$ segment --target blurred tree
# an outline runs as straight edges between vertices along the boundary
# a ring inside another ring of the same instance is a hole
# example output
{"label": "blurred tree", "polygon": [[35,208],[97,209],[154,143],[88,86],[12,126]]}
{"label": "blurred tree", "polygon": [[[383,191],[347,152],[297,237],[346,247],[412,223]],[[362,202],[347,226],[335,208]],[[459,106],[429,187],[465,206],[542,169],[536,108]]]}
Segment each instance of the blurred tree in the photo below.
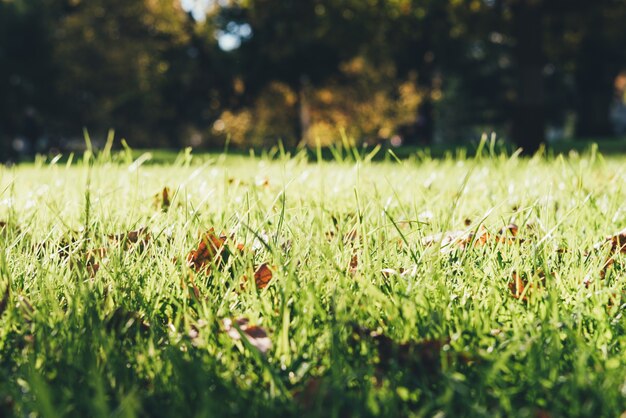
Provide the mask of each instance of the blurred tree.
{"label": "blurred tree", "polygon": [[123,135],[134,141],[159,145],[167,145],[167,135],[174,133],[169,125],[176,110],[171,103],[165,102],[161,89],[168,82],[168,73],[172,64],[167,53],[183,48],[189,41],[188,17],[176,2],[161,0],[70,0],[65,5],[65,12],[60,18],[53,34],[55,46],[54,55],[55,63],[61,75],[58,81],[59,96],[65,105],[65,111],[73,116],[74,126],[85,126],[97,132],[104,132],[112,125]]}
{"label": "blurred tree", "polygon": [[549,6],[548,13],[555,26],[560,25],[563,31],[553,32],[548,42],[554,52],[554,60],[566,69],[573,78],[577,121],[576,132],[579,136],[589,138],[612,135],[612,130],[609,118],[610,106],[613,99],[615,78],[626,65],[626,33],[623,29],[623,23],[626,19],[626,0],[599,0],[592,2],[577,0],[569,1],[561,0],[555,3],[547,2]]}
{"label": "blurred tree", "polygon": [[373,141],[399,133],[413,142],[447,141],[459,142],[478,137],[483,130],[500,132],[531,152],[543,141],[547,126],[563,125],[567,114],[577,114],[577,133],[586,137],[610,134],[609,109],[614,96],[614,79],[626,66],[626,34],[621,27],[626,15],[626,0],[317,0],[220,0],[203,12],[192,1],[152,0],[0,0],[0,146],[6,151],[14,137],[25,136],[35,141],[43,132],[78,136],[83,125],[96,134],[112,127],[136,145],[217,145],[231,135],[234,143],[260,145],[282,138],[289,145],[336,137],[340,127],[360,141]]}
{"label": "blurred tree", "polygon": [[49,115],[56,105],[53,81],[56,73],[51,58],[52,43],[48,35],[50,31],[47,19],[50,9],[44,1],[15,0],[10,2],[0,1],[0,155],[6,156],[3,160],[13,152],[12,142],[15,137],[38,136],[37,128],[33,125],[49,122],[49,118],[43,122],[39,120],[40,115]]}
{"label": "blurred tree", "polygon": [[512,33],[514,41],[513,54],[515,60],[517,84],[516,100],[512,117],[512,140],[527,153],[534,153],[545,140],[545,131],[546,127],[545,112],[544,79],[543,71],[545,64],[545,59],[543,50],[544,40],[543,15],[543,0],[510,0],[510,8],[512,16]]}
{"label": "blurred tree", "polygon": [[307,87],[320,85],[330,77],[339,73],[339,64],[355,55],[371,37],[371,28],[376,8],[357,0],[251,0],[238,3],[235,7],[223,8],[216,18],[217,25],[227,32],[241,25],[249,25],[252,35],[236,52],[240,63],[240,73],[246,89],[245,98],[252,99],[274,81],[285,83],[295,95],[296,120],[295,131],[287,138],[298,141],[306,137],[308,126],[302,126],[307,123],[308,103],[305,96]]}

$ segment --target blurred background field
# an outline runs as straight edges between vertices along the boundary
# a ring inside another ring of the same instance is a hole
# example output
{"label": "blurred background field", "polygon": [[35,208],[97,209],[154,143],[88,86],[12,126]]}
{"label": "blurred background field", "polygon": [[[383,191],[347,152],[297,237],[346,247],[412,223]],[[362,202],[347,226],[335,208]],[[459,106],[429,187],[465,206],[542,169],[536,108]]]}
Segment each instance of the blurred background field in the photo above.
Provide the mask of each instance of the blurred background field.
{"label": "blurred background field", "polygon": [[478,143],[482,134],[495,135],[507,146],[534,152],[543,142],[556,151],[588,148],[588,141],[599,141],[601,152],[623,152],[626,132],[626,35],[626,0],[609,0],[231,0],[0,0],[0,156],[3,161],[29,158],[36,153],[66,153],[84,150],[83,127],[89,131],[96,147],[103,144],[111,128],[133,148],[180,149],[189,145],[199,150],[222,149],[228,141],[230,149],[268,148],[281,141],[286,148],[327,146],[346,139],[357,146],[405,147],[398,155],[427,147],[436,153]]}

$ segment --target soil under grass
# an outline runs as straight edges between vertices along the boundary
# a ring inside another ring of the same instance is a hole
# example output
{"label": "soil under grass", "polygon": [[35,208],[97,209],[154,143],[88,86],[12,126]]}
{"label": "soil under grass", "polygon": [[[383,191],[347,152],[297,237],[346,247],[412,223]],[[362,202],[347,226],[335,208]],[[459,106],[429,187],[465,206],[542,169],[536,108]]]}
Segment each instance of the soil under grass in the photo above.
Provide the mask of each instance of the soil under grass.
{"label": "soil under grass", "polygon": [[39,161],[34,165],[0,169],[0,416],[188,417],[195,416],[438,416],[528,416],[618,416],[626,410],[626,317],[626,256],[620,252],[626,240],[614,234],[626,227],[626,158],[573,154],[567,157],[525,159],[501,155],[462,159],[410,159],[400,162],[368,162],[355,155],[343,162],[310,162],[303,156],[273,159],[214,156],[196,162],[187,155],[170,165],[149,165],[101,154],[72,165]]}

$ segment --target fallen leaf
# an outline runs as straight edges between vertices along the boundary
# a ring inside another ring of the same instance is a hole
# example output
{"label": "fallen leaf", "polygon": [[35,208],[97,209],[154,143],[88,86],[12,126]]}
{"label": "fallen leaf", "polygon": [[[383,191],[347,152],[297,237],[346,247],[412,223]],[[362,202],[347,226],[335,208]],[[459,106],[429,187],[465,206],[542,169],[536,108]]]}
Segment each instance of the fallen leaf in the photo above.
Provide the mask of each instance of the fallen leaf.
{"label": "fallen leaf", "polygon": [[262,263],[256,270],[254,274],[255,282],[258,289],[262,289],[266,287],[272,278],[273,277],[272,272],[266,263]]}
{"label": "fallen leaf", "polygon": [[[381,274],[386,278],[388,278],[392,276],[400,274],[398,273],[400,272],[396,270],[391,268],[385,268],[381,270]],[[402,270],[401,268],[400,270]]]}
{"label": "fallen leaf", "polygon": [[[333,225],[334,230],[330,230],[324,233],[328,241],[332,241],[337,234],[337,236],[341,235],[341,232],[347,230],[348,232],[343,233],[342,238],[344,244],[346,245],[355,242],[359,237],[358,230],[358,226],[354,224],[354,219],[357,215],[350,213],[340,215],[331,215],[331,218]],[[341,227],[342,224],[345,225],[345,229]]]}
{"label": "fallen leaf", "polygon": [[606,274],[609,268],[615,263],[615,259],[613,257],[609,257],[605,262],[602,267],[600,273],[600,278],[603,279],[606,277]]}
{"label": "fallen leaf", "polygon": [[531,283],[521,275],[514,271],[512,274],[512,279],[509,283],[509,288],[514,298],[524,300],[522,301],[527,301],[529,297],[531,292],[538,288],[538,284],[541,283],[545,283],[545,275],[542,271],[537,273],[539,283],[535,283]]}
{"label": "fallen leaf", "polygon": [[537,409],[535,412],[534,417],[537,418],[551,418],[551,415],[547,410],[543,409]]}
{"label": "fallen leaf", "polygon": [[517,272],[513,272],[512,276],[512,280],[509,284],[509,288],[511,291],[514,297],[518,299],[523,297],[524,301],[526,299],[526,295],[523,295],[526,285],[527,284]]}
{"label": "fallen leaf", "polygon": [[438,233],[434,234],[423,237],[421,241],[423,246],[427,247],[435,245],[440,243],[442,248],[454,245],[464,247],[471,233],[464,231],[446,231],[448,232]]}
{"label": "fallen leaf", "polygon": [[477,232],[464,230],[450,231],[430,235],[423,237],[421,241],[423,246],[428,247],[436,244],[440,244],[442,253],[453,251],[455,248],[466,249],[469,245],[480,246],[492,243],[502,243],[511,244],[515,242],[523,243],[523,240],[517,237],[519,228],[514,224],[510,224],[500,229],[497,234],[491,234],[482,226]]}
{"label": "fallen leaf", "polygon": [[16,233],[20,233],[20,228],[17,226],[8,222],[3,220],[4,221],[0,221],[0,234]]}
{"label": "fallen leaf", "polygon": [[[354,324],[352,338],[368,340],[375,345],[378,356],[378,366],[379,372],[386,372],[394,364],[402,368],[407,368],[417,372],[423,372],[430,375],[437,374],[440,370],[442,351],[445,345],[450,343],[450,338],[434,339],[429,339],[418,342],[413,341],[402,343],[397,342],[378,331],[374,331]],[[463,361],[469,361],[465,356],[458,356]]]}
{"label": "fallen leaf", "polygon": [[153,205],[155,209],[159,209],[165,212],[169,209],[171,204],[170,197],[170,190],[168,187],[164,187],[160,193],[156,193],[154,197],[154,201]]}
{"label": "fallen leaf", "polygon": [[105,248],[95,248],[87,251],[84,258],[84,267],[86,268],[90,278],[94,278],[97,272],[99,271],[101,263],[106,260],[106,257],[109,251]]}
{"label": "fallen leaf", "polygon": [[225,245],[227,237],[223,236],[217,236],[213,228],[204,234],[196,250],[190,251],[186,258],[187,264],[198,272],[203,271],[208,271],[211,265],[211,264],[220,265],[223,263],[223,256],[227,255]]}
{"label": "fallen leaf", "polygon": [[389,278],[397,275],[403,277],[411,276],[416,274],[417,270],[417,266],[415,264],[414,266],[406,268],[401,267],[397,269],[389,268],[381,269],[381,273],[385,278]]}
{"label": "fallen leaf", "polygon": [[116,243],[123,243],[128,250],[133,244],[139,244],[140,248],[144,248],[149,242],[151,238],[151,234],[149,232],[147,227],[141,227],[136,230],[130,231],[126,233],[109,235],[108,238]]}
{"label": "fallen leaf", "polygon": [[162,191],[162,205],[161,203],[162,210],[167,211],[165,210],[169,209],[171,203],[169,197],[170,191],[168,187],[164,187]]}
{"label": "fallen leaf", "polygon": [[255,181],[255,185],[258,187],[269,188],[270,184],[269,178],[267,177],[257,177]]}
{"label": "fallen leaf", "polygon": [[224,318],[223,323],[224,329],[229,336],[234,340],[240,340],[242,335],[243,335],[250,344],[259,350],[262,354],[266,354],[271,349],[272,343],[266,331],[259,326],[249,324],[249,320],[246,318],[239,318],[234,321],[229,318]]}
{"label": "fallen leaf", "polygon": [[345,244],[349,243],[350,242],[354,242],[358,237],[358,233],[355,226],[350,231],[345,234],[343,238]]}
{"label": "fallen leaf", "polygon": [[355,273],[357,269],[358,265],[358,256],[356,252],[353,252],[353,254],[350,261],[349,268],[350,266],[350,271],[351,273]]}
{"label": "fallen leaf", "polygon": [[150,328],[150,324],[145,319],[143,314],[135,311],[130,311],[123,307],[118,307],[114,312],[110,314],[106,320],[106,326],[107,330],[116,332],[120,334],[125,334],[130,331],[134,331],[148,332]]}
{"label": "fallen leaf", "polygon": [[299,389],[292,392],[293,399],[303,408],[308,409],[314,406],[316,400],[320,399],[323,393],[321,389],[322,389],[322,379],[314,377],[306,381],[303,387]]}
{"label": "fallen leaf", "polygon": [[[191,340],[195,340],[199,338],[200,334],[200,330],[204,328],[208,325],[206,321],[205,321],[201,319],[195,324],[191,324],[190,328],[187,335]],[[196,345],[195,342],[194,345]]]}
{"label": "fallen leaf", "polygon": [[229,177],[227,180],[227,181],[229,185],[240,186],[245,186],[248,184],[244,181],[233,177]]}
{"label": "fallen leaf", "polygon": [[625,228],[614,235],[606,238],[605,242],[611,242],[611,251],[614,252],[626,253],[626,228]]}

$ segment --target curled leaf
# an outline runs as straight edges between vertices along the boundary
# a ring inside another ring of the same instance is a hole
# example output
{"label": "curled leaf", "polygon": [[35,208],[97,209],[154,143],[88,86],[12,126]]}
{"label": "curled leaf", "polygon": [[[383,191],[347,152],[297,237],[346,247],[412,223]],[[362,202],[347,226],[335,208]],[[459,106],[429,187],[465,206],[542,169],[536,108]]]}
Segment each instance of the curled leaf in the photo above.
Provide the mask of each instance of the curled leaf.
{"label": "curled leaf", "polygon": [[234,340],[240,340],[242,335],[245,337],[247,342],[248,342],[263,354],[267,353],[272,345],[271,341],[266,331],[259,326],[249,324],[249,320],[246,318],[239,318],[233,321],[229,318],[224,318],[223,323],[224,329],[229,337],[230,337]]}
{"label": "curled leaf", "polygon": [[267,263],[262,263],[256,270],[254,274],[255,282],[258,289],[266,288],[273,276],[271,269],[268,267]]}
{"label": "curled leaf", "polygon": [[211,264],[221,265],[223,261],[223,256],[227,256],[225,245],[226,237],[216,235],[214,229],[212,228],[207,232],[205,233],[198,245],[197,249],[190,251],[186,258],[187,264],[198,272],[208,270]]}

